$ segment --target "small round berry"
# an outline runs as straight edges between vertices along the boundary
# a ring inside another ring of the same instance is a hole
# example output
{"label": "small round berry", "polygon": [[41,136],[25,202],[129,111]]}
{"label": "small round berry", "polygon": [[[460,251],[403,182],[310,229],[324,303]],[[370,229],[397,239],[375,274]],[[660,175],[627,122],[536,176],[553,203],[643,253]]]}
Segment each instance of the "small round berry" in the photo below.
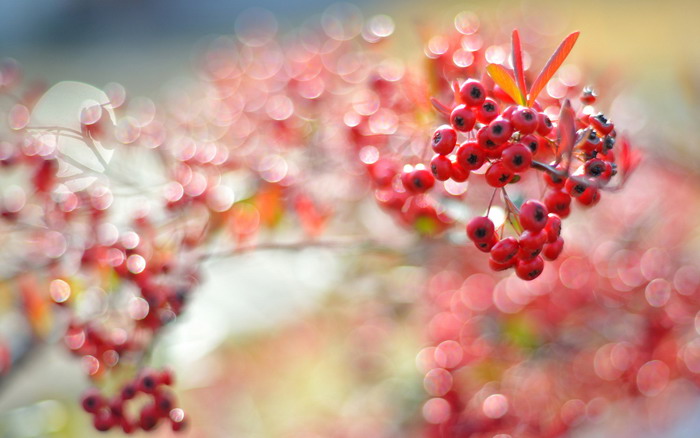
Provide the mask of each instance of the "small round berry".
{"label": "small round berry", "polygon": [[477,143],[471,142],[467,142],[458,148],[456,155],[456,162],[463,168],[470,171],[479,169],[483,164],[485,160],[485,155],[482,149],[478,147]]}
{"label": "small round berry", "polygon": [[600,113],[590,117],[590,124],[597,132],[603,136],[609,135],[614,128],[614,124],[609,121],[602,113]]}
{"label": "small round berry", "polygon": [[586,190],[579,196],[575,198],[578,203],[584,206],[589,207],[594,205],[598,203],[600,199],[600,191],[595,187],[591,186],[586,188]]}
{"label": "small round berry", "polygon": [[494,246],[498,243],[498,239],[496,235],[494,233],[488,241],[480,242],[474,242],[476,248],[483,252],[488,253],[491,251]]}
{"label": "small round berry", "polygon": [[566,180],[565,185],[565,190],[570,196],[575,198],[581,196],[586,190],[590,185],[581,180],[578,178],[571,177]]}
{"label": "small round berry", "polygon": [[435,179],[430,171],[424,168],[416,168],[409,172],[404,172],[405,178],[402,174],[402,181],[407,191],[414,193],[422,193],[427,191],[434,186]]}
{"label": "small round berry", "polygon": [[489,136],[488,131],[488,125],[482,127],[478,130],[476,135],[477,143],[479,147],[486,151],[497,149],[499,145],[492,141]]}
{"label": "small round berry", "polygon": [[538,122],[537,131],[541,136],[545,136],[549,134],[552,130],[553,126],[551,121],[547,115],[543,113],[538,113]]}
{"label": "small round berry", "polygon": [[596,158],[586,162],[584,167],[584,171],[585,175],[589,177],[597,180],[603,183],[609,182],[612,176],[612,166],[609,162]]}
{"label": "small round berry", "polygon": [[473,79],[469,79],[462,84],[459,90],[459,94],[464,104],[470,107],[476,107],[484,103],[486,96],[486,91],[483,85],[478,81]]}
{"label": "small round berry", "polygon": [[443,125],[437,128],[432,137],[431,142],[431,146],[435,153],[442,155],[446,155],[452,152],[456,144],[457,138],[457,134],[454,129],[447,125]]}
{"label": "small round berry", "polygon": [[450,121],[452,126],[458,131],[467,132],[472,130],[476,122],[476,116],[474,112],[465,105],[463,104],[455,107],[452,111],[450,117]]}
{"label": "small round berry", "polygon": [[497,117],[499,114],[499,109],[498,105],[494,99],[490,98],[486,98],[484,102],[481,104],[477,110],[477,119],[480,123],[487,124]]}
{"label": "small round berry", "polygon": [[86,412],[93,413],[98,412],[101,408],[105,406],[106,401],[102,395],[98,390],[94,388],[90,388],[84,392],[81,400],[81,404],[83,408]]}
{"label": "small round berry", "polygon": [[159,384],[159,380],[155,373],[151,371],[146,371],[139,380],[138,385],[138,389],[143,392],[148,394],[152,394],[156,389]]}
{"label": "small round berry", "polygon": [[381,158],[369,165],[368,169],[375,184],[379,187],[388,187],[392,184],[393,178],[397,175],[399,170],[397,164],[394,160],[387,158]]}
{"label": "small round berry", "polygon": [[535,200],[529,200],[524,202],[520,208],[520,212],[519,216],[521,225],[526,230],[537,232],[543,229],[546,225],[548,218],[548,210],[544,203]]}
{"label": "small round berry", "polygon": [[588,87],[585,87],[582,92],[581,96],[580,97],[581,102],[585,105],[593,105],[596,101],[597,96],[595,92],[592,88]]}
{"label": "small round berry", "polygon": [[495,244],[491,250],[490,256],[493,261],[500,264],[506,264],[512,261],[513,257],[517,255],[519,248],[519,244],[517,240],[513,237],[508,237],[501,240],[496,244]]}
{"label": "small round berry", "polygon": [[542,247],[536,248],[526,248],[521,246],[517,255],[516,258],[521,261],[526,261],[531,260],[540,255],[542,251],[544,244]]}
{"label": "small round berry", "polygon": [[494,235],[495,228],[493,222],[488,217],[480,216],[471,219],[467,225],[466,229],[468,237],[475,243],[484,242],[489,242]]}
{"label": "small round berry", "polygon": [[548,211],[552,212],[561,218],[565,218],[568,217],[570,210],[571,198],[572,197],[565,192],[561,190],[555,190],[548,193],[544,198],[544,202],[547,207]]}
{"label": "small round berry", "polygon": [[505,166],[513,172],[517,173],[526,171],[530,166],[532,162],[532,154],[529,148],[519,143],[507,147],[502,153],[502,160]]}
{"label": "small round berry", "polygon": [[547,221],[545,228],[547,235],[547,239],[548,243],[552,243],[560,236],[561,232],[562,221],[561,221],[560,217],[553,213],[549,213]]}
{"label": "small round berry", "polygon": [[435,155],[431,161],[430,168],[433,175],[436,179],[441,181],[445,181],[449,179],[451,175],[452,163],[449,158],[443,155]]}
{"label": "small round berry", "polygon": [[513,178],[514,174],[511,170],[507,168],[503,162],[499,160],[493,163],[488,169],[485,174],[485,177],[488,184],[493,187],[502,187],[509,183]]}
{"label": "small round berry", "polygon": [[567,180],[557,175],[551,174],[550,172],[546,172],[542,175],[544,180],[548,186],[554,189],[560,189],[564,188],[566,181]]}
{"label": "small round berry", "polygon": [[526,250],[532,251],[537,250],[541,250],[545,243],[547,243],[548,234],[544,229],[536,232],[531,231],[526,229],[520,236],[519,243],[520,247]]}
{"label": "small round berry", "polygon": [[463,182],[467,180],[471,171],[464,169],[462,165],[454,161],[451,165],[451,179],[456,182]]}
{"label": "small round berry", "polygon": [[487,129],[488,138],[494,143],[498,145],[503,143],[507,141],[511,136],[513,132],[513,128],[511,123],[506,119],[502,117],[498,117],[491,121],[488,126]]}
{"label": "small round berry", "polygon": [[110,430],[115,424],[115,420],[112,416],[108,411],[101,411],[95,415],[93,419],[93,425],[95,429],[101,432],[105,432]]}
{"label": "small round berry", "polygon": [[514,105],[510,105],[505,109],[501,115],[504,118],[510,121],[512,117],[513,114],[518,107],[519,106]]}
{"label": "small round berry", "polygon": [[162,416],[167,415],[174,406],[174,399],[171,393],[166,391],[158,390],[154,395],[154,404],[156,411]]}
{"label": "small round berry", "polygon": [[139,421],[139,427],[145,431],[153,430],[157,426],[160,419],[160,416],[154,404],[148,404],[143,406],[140,412]]}
{"label": "small round berry", "polygon": [[546,244],[543,249],[542,254],[545,259],[552,261],[557,259],[561,253],[564,245],[564,241],[562,237],[557,237],[557,239],[553,242]]}
{"label": "small round berry", "polygon": [[511,117],[511,122],[514,129],[525,135],[535,132],[538,126],[538,115],[536,111],[531,108],[525,107],[518,107],[513,113]]}
{"label": "small round berry", "polygon": [[540,142],[543,141],[541,137],[538,137],[532,134],[529,134],[521,137],[520,142],[529,148],[533,156],[535,155],[540,148]]}
{"label": "small round berry", "polygon": [[544,263],[543,259],[539,255],[531,260],[518,260],[515,268],[517,276],[522,279],[529,281],[534,279],[538,277],[542,272],[544,267]]}
{"label": "small round berry", "polygon": [[489,259],[489,266],[492,270],[497,272],[506,270],[514,266],[516,262],[516,261],[515,257],[508,262],[504,263],[499,263],[493,260],[494,259]]}
{"label": "small round berry", "polygon": [[120,394],[120,398],[123,400],[127,400],[131,399],[135,397],[138,391],[136,385],[133,383],[127,383],[122,389]]}

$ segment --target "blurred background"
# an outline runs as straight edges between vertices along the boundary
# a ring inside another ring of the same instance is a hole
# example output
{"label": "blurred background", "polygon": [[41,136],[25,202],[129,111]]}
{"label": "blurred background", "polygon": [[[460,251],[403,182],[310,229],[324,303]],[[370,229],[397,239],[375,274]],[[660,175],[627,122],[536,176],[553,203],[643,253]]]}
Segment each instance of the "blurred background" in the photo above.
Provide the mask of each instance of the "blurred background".
{"label": "blurred background", "polygon": [[[203,283],[183,318],[163,336],[153,354],[153,365],[171,365],[178,373],[178,394],[197,426],[187,433],[200,437],[285,437],[372,436],[372,430],[388,431],[384,436],[420,436],[421,409],[426,398],[423,385],[424,372],[415,358],[427,344],[425,327],[430,311],[419,306],[427,274],[418,261],[387,254],[365,257],[356,251],[315,248],[293,253],[263,251],[206,264]],[[451,27],[454,14],[466,9],[478,14],[484,28],[532,27],[556,41],[575,28],[582,32],[570,62],[586,64],[590,83],[604,82],[627,119],[617,123],[635,125],[637,145],[649,152],[649,160],[668,160],[682,185],[696,186],[700,170],[700,136],[696,131],[700,113],[700,3],[695,1],[468,1],[354,1],[364,17],[387,13],[397,24],[392,52],[409,62],[422,62],[425,28],[437,31]],[[206,44],[220,34],[232,34],[242,23],[236,18],[250,7],[266,8],[278,18],[281,35],[320,15],[332,2],[321,0],[214,0],[195,2],[184,0],[8,0],[0,1],[0,57],[15,57],[29,77],[50,84],[69,79],[99,86],[118,81],[133,95],[147,96],[156,100],[172,85],[197,76],[196,62]],[[89,384],[76,360],[59,345],[48,345],[36,351],[0,389],[0,435],[15,437],[87,437],[99,435],[75,401]],[[624,413],[583,430],[577,436],[696,437],[700,428],[700,402],[690,397],[696,408],[654,431],[634,429]],[[700,246],[700,226],[688,236],[690,254]],[[155,436],[169,436],[169,430],[159,430]],[[412,240],[398,232],[395,239]]]}

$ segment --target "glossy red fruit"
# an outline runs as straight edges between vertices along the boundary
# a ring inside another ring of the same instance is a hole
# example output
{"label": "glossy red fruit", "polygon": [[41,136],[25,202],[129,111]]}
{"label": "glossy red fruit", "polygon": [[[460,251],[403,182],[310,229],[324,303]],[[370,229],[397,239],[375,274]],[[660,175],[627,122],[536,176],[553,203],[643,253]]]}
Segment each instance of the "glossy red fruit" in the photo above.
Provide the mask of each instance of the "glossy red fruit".
{"label": "glossy red fruit", "polygon": [[600,192],[598,188],[591,186],[586,188],[586,190],[579,196],[575,198],[578,203],[584,206],[589,207],[594,205],[598,203],[600,199]]}
{"label": "glossy red fruit", "polygon": [[143,392],[149,394],[154,393],[160,383],[158,377],[155,372],[149,370],[144,372],[138,381],[138,389]]}
{"label": "glossy red fruit", "polygon": [[501,240],[492,247],[490,258],[495,262],[499,264],[506,264],[511,261],[517,254],[520,247],[518,241],[513,237],[508,237]]}
{"label": "glossy red fruit", "polygon": [[509,169],[505,166],[503,162],[499,160],[493,163],[488,169],[485,174],[485,177],[488,184],[493,187],[502,187],[509,183],[514,177],[514,173]]}
{"label": "glossy red fruit", "polygon": [[458,162],[452,162],[451,165],[451,179],[456,182],[463,182],[467,180],[470,174],[470,170],[464,169]]}
{"label": "glossy red fruit", "polygon": [[591,185],[581,180],[580,177],[573,178],[571,177],[566,180],[565,185],[565,191],[572,197],[576,198],[582,195]]}
{"label": "glossy red fruit", "polygon": [[498,145],[503,143],[510,139],[513,132],[513,128],[511,122],[506,119],[501,117],[497,117],[497,118],[491,121],[487,126],[487,134],[489,139],[494,143]]}
{"label": "glossy red fruit", "polygon": [[518,260],[515,267],[516,275],[521,279],[529,281],[534,279],[538,277],[542,272],[544,268],[544,261],[539,255],[531,260]]}
{"label": "glossy red fruit", "polygon": [[139,417],[139,427],[145,431],[148,431],[153,429],[159,424],[160,416],[154,404],[147,404],[142,407]]}
{"label": "glossy red fruit", "polygon": [[470,171],[479,169],[483,164],[485,160],[485,155],[482,149],[474,142],[467,142],[458,148],[456,155],[456,162],[463,168]]}
{"label": "glossy red fruit", "polygon": [[597,96],[594,90],[588,87],[584,88],[580,97],[581,102],[585,105],[592,105],[596,102]]}
{"label": "glossy red fruit", "polygon": [[498,117],[499,113],[499,107],[495,100],[491,98],[486,98],[484,102],[481,104],[477,110],[477,121],[484,124],[487,124],[497,117]]}
{"label": "glossy red fruit", "polygon": [[613,131],[614,127],[613,123],[612,123],[601,113],[595,115],[590,117],[590,124],[601,136],[605,136],[609,134]]}
{"label": "glossy red fruit", "polygon": [[443,155],[435,155],[431,161],[430,166],[431,171],[436,180],[445,181],[450,179],[452,172],[452,163],[449,158]]}
{"label": "glossy red fruit", "polygon": [[553,125],[551,121],[547,115],[543,113],[538,113],[538,121],[537,132],[542,136],[546,136],[552,131]]}
{"label": "glossy red fruit", "polygon": [[462,104],[455,107],[452,111],[450,117],[450,122],[453,128],[459,131],[466,132],[470,131],[473,129],[476,122],[476,116],[474,112],[464,104]]}
{"label": "glossy red fruit", "polygon": [[536,131],[538,126],[538,115],[536,111],[528,107],[518,107],[513,113],[510,119],[514,130],[519,131],[522,135],[530,134]]}
{"label": "glossy red fruit", "polygon": [[402,177],[402,181],[407,191],[414,193],[422,193],[427,191],[434,186],[435,180],[431,172],[423,168],[417,168],[403,174]]}
{"label": "glossy red fruit", "polygon": [[441,155],[446,155],[452,152],[455,147],[457,139],[457,133],[453,128],[447,125],[443,125],[437,128],[432,137],[431,142],[431,146],[434,152]]}
{"label": "glossy red fruit", "polygon": [[503,263],[499,263],[493,260],[494,259],[489,259],[489,267],[494,271],[503,271],[515,266],[516,262],[516,258],[512,258],[510,261]]}
{"label": "glossy red fruit", "polygon": [[516,143],[504,149],[501,156],[503,164],[510,170],[515,173],[523,172],[530,168],[532,161],[532,154],[529,148],[520,143]]}
{"label": "glossy red fruit", "polygon": [[486,100],[486,90],[479,80],[469,79],[460,86],[459,94],[464,104],[470,107],[476,107],[481,105]]}
{"label": "glossy red fruit", "polygon": [[557,259],[563,250],[564,242],[563,238],[558,237],[555,241],[547,244],[544,247],[542,254],[545,259],[552,261]]}
{"label": "glossy red fruit", "polygon": [[555,190],[550,192],[544,197],[544,202],[548,210],[561,218],[565,218],[569,215],[571,200],[571,196],[565,192],[561,190]]}
{"label": "glossy red fruit", "polygon": [[520,212],[519,216],[522,227],[526,230],[537,232],[543,229],[547,223],[549,210],[542,202],[535,200],[529,200],[524,202],[520,208]]}
{"label": "glossy red fruit", "polygon": [[468,237],[475,243],[484,242],[489,242],[494,235],[495,228],[493,222],[487,217],[483,216],[479,216],[471,219],[468,223],[466,229]]}
{"label": "glossy red fruit", "polygon": [[526,230],[520,235],[519,244],[520,247],[526,250],[538,250],[542,248],[546,242],[547,244],[548,235],[546,231],[543,229],[539,231],[535,232],[530,230]]}
{"label": "glossy red fruit", "polygon": [[387,158],[379,158],[376,162],[369,165],[368,169],[373,180],[378,187],[388,187],[392,184],[393,178],[399,173],[399,166],[394,160]]}
{"label": "glossy red fruit", "polygon": [[533,156],[537,154],[537,153],[540,148],[541,137],[537,137],[537,135],[529,134],[522,137],[519,142],[529,148]]}
{"label": "glossy red fruit", "polygon": [[546,184],[550,187],[554,189],[561,189],[565,187],[566,179],[561,177],[557,175],[554,175],[549,172],[543,172],[543,178]]}
{"label": "glossy red fruit", "polygon": [[596,180],[602,184],[609,182],[612,176],[612,166],[609,162],[596,158],[586,161],[584,168],[584,172],[586,176],[592,178]]}
{"label": "glossy red fruit", "polygon": [[83,408],[86,412],[92,413],[96,413],[106,405],[106,401],[100,392],[96,388],[92,388],[85,391],[83,395],[81,400],[81,404]]}
{"label": "glossy red fruit", "polygon": [[559,216],[551,212],[548,216],[547,222],[545,228],[547,235],[547,239],[548,243],[554,242],[560,235],[561,231],[562,222]]}
{"label": "glossy red fruit", "polygon": [[115,420],[112,416],[108,411],[101,411],[95,415],[93,419],[93,425],[95,429],[101,432],[105,432],[111,429],[115,424]]}
{"label": "glossy red fruit", "polygon": [[491,251],[494,246],[498,243],[498,239],[496,235],[492,234],[489,240],[481,242],[474,242],[475,246],[481,251],[487,253]]}
{"label": "glossy red fruit", "polygon": [[482,127],[478,130],[476,135],[477,143],[479,147],[486,151],[497,149],[500,146],[491,140],[488,134],[488,125]]}

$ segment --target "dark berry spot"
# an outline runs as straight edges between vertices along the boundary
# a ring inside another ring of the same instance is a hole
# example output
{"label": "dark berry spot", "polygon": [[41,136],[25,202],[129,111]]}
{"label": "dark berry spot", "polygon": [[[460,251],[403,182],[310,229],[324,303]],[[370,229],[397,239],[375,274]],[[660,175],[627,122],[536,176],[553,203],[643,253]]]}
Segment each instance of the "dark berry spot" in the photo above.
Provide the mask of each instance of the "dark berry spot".
{"label": "dark berry spot", "polygon": [[615,140],[613,137],[607,136],[606,138],[605,136],[604,144],[605,148],[609,150],[614,148]]}
{"label": "dark berry spot", "polygon": [[580,194],[581,194],[586,190],[586,186],[582,184],[578,184],[574,187],[574,191]]}
{"label": "dark berry spot", "polygon": [[414,178],[413,181],[414,186],[417,188],[422,188],[423,186],[423,184],[420,178]]}
{"label": "dark berry spot", "polygon": [[441,132],[436,132],[433,137],[433,143],[436,144],[440,143],[442,136]]}
{"label": "dark berry spot", "polygon": [[471,97],[476,98],[476,99],[480,98],[482,94],[480,89],[477,87],[472,87],[470,93]]}
{"label": "dark berry spot", "polygon": [[464,126],[464,124],[465,122],[463,117],[459,116],[457,116],[456,118],[455,116],[455,121],[456,125],[460,127]]}
{"label": "dark berry spot", "polygon": [[470,155],[467,160],[469,163],[473,165],[477,163],[478,161],[478,156],[475,154],[470,154]]}
{"label": "dark berry spot", "polygon": [[528,273],[528,277],[531,278],[535,278],[540,274],[540,270],[536,269],[534,270],[533,270]]}
{"label": "dark berry spot", "polygon": [[499,135],[503,132],[503,126],[499,124],[492,126],[492,133]]}
{"label": "dark berry spot", "polygon": [[523,162],[523,157],[520,155],[516,155],[513,159],[513,164],[515,164],[517,166],[521,165]]}
{"label": "dark berry spot", "polygon": [[509,174],[505,173],[504,173],[499,177],[499,181],[501,182],[505,182],[508,181],[509,178]]}
{"label": "dark berry spot", "polygon": [[486,102],[483,106],[483,109],[487,112],[494,112],[496,109],[494,104],[490,102]]}
{"label": "dark berry spot", "polygon": [[486,237],[487,233],[485,228],[478,228],[475,233],[476,236],[481,239],[482,238]]}
{"label": "dark berry spot", "polygon": [[536,209],[535,213],[535,217],[536,221],[540,222],[546,219],[546,216],[542,208],[538,206]]}
{"label": "dark berry spot", "polygon": [[534,117],[532,113],[528,112],[524,112],[523,117],[526,121],[530,121],[533,120]]}
{"label": "dark berry spot", "polygon": [[434,175],[437,175],[437,166],[434,164],[431,165],[431,170]]}

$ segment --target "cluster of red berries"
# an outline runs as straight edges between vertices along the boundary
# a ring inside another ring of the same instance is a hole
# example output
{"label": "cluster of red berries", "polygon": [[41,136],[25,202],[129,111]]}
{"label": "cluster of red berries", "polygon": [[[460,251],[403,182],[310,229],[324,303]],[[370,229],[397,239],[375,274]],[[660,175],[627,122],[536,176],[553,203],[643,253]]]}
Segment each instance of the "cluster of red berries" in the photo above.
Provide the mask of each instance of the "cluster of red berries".
{"label": "cluster of red berries", "polygon": [[[173,374],[168,370],[155,371],[151,370],[144,370],[137,378],[124,384],[119,392],[108,398],[95,388],[88,389],[83,395],[81,403],[84,410],[93,415],[93,425],[99,431],[108,431],[113,428],[120,427],[124,433],[130,434],[139,429],[145,431],[154,430],[162,421],[168,421],[173,431],[177,432],[185,429],[187,422],[183,410],[177,407],[175,395],[167,387],[173,385]],[[135,415],[131,408],[131,403],[140,406]]]}

